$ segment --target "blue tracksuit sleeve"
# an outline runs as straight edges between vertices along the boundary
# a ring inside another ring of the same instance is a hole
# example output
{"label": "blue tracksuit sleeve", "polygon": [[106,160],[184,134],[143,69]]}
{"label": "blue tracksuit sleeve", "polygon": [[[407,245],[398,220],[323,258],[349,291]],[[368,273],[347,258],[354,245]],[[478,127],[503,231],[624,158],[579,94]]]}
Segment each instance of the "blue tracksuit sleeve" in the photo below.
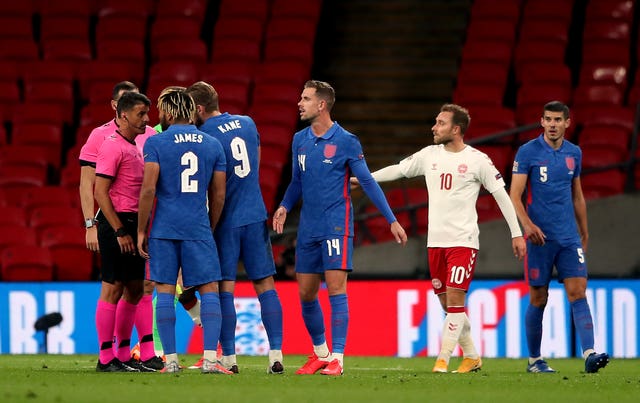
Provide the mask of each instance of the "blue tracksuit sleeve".
{"label": "blue tracksuit sleeve", "polygon": [[353,173],[357,178],[363,190],[389,223],[397,221],[388,203],[382,190],[379,185],[372,176],[364,160],[357,160],[350,164],[350,167]]}
{"label": "blue tracksuit sleeve", "polygon": [[296,162],[297,158],[295,154],[295,147],[294,151],[292,167],[292,178],[288,186],[282,201],[280,204],[282,206],[289,212],[301,198],[302,190],[300,174],[300,168]]}

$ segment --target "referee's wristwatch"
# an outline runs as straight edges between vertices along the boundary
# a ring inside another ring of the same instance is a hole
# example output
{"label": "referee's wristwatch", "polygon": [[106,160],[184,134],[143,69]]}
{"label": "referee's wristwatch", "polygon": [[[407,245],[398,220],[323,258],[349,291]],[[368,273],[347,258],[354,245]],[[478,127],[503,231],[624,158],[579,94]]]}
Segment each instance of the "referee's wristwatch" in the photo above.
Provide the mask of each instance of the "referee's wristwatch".
{"label": "referee's wristwatch", "polygon": [[116,237],[123,237],[129,234],[127,232],[125,228],[125,227],[119,227],[115,232]]}
{"label": "referee's wristwatch", "polygon": [[86,218],[84,222],[85,228],[88,229],[93,227],[97,224],[97,220],[93,218]]}

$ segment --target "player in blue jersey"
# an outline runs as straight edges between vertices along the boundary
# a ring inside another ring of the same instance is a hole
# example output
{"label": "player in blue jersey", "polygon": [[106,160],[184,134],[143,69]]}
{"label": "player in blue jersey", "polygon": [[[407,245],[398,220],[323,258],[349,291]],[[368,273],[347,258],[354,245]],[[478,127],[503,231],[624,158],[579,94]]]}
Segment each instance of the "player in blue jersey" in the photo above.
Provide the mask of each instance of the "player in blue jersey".
{"label": "player in blue jersey", "polygon": [[260,138],[255,124],[249,116],[220,113],[218,94],[210,84],[201,81],[190,86],[187,91],[193,98],[197,106],[196,122],[201,130],[211,135],[220,141],[225,151],[227,160],[225,205],[214,234],[219,250],[222,273],[222,280],[220,284],[220,295],[222,315],[222,329],[220,339],[223,354],[221,362],[224,367],[238,373],[235,351],[235,331],[237,321],[233,295],[239,260],[242,260],[248,277],[252,282],[260,303],[262,320],[266,330],[270,347],[268,373],[280,374],[284,372],[282,351],[282,307],[274,283],[275,267],[267,223],[267,212],[261,192],[259,179]]}
{"label": "player in blue jersey", "polygon": [[[571,306],[573,321],[582,346],[586,372],[593,373],[606,366],[609,360],[607,353],[596,353],[594,349],[594,336],[591,312],[585,295],[587,284],[586,253],[588,242],[587,212],[580,179],[582,153],[579,147],[564,139],[566,129],[570,126],[569,108],[561,102],[551,101],[544,106],[541,121],[544,132],[538,137],[521,146],[516,155],[513,167],[510,195],[527,239],[527,259],[525,263],[525,276],[528,281],[530,292],[530,303],[525,314],[525,325],[529,356],[527,371],[551,373],[556,372],[546,363],[541,354],[542,324],[543,315],[548,296],[548,288],[555,265],[559,281],[563,283]],[[526,210],[522,200],[527,183],[527,205]]]}
{"label": "player in blue jersey", "polygon": [[[298,106],[301,120],[311,124],[294,135],[292,147],[292,178],[284,197],[273,218],[273,228],[278,233],[282,233],[288,212],[302,199],[302,204],[296,248],[296,274],[301,302],[303,319],[314,346],[314,352],[296,374],[313,374],[320,370],[323,375],[340,376],[343,371],[343,359],[349,316],[347,293],[347,275],[352,269],[353,233],[353,211],[350,194],[350,176],[356,175],[363,189],[390,224],[390,230],[398,243],[406,244],[407,238],[405,231],[397,221],[387,202],[381,189],[372,177],[365,161],[361,145],[357,137],[344,129],[331,119],[330,113],[335,101],[335,90],[326,82],[311,80],[305,83]],[[318,300],[318,293],[323,274],[326,283],[331,309],[332,355],[326,343],[323,313]]]}
{"label": "player in blue jersey", "polygon": [[[204,334],[204,358],[202,373],[233,374],[218,364],[216,350],[221,324],[221,316],[217,282],[221,277],[219,260],[212,232],[218,222],[224,203],[225,192],[226,162],[222,146],[217,140],[198,130],[191,122],[195,112],[195,104],[190,96],[183,91],[166,92],[158,101],[159,116],[164,132],[148,139],[144,147],[144,174],[139,203],[138,248],[140,255],[149,259],[150,276],[157,286],[156,320],[166,359],[165,372],[179,372],[180,368],[175,341],[175,311],[174,298],[179,271],[182,267],[182,278],[185,286],[196,286],[201,296],[201,318]],[[152,208],[154,212],[150,233],[147,235]]]}

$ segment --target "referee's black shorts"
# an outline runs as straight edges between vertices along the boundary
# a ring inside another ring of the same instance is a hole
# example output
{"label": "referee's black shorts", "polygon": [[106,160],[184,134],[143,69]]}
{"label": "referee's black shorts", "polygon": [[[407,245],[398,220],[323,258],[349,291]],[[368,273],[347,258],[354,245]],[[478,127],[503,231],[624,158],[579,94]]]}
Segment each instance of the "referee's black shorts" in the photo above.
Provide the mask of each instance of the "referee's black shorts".
{"label": "referee's black shorts", "polygon": [[[146,260],[137,254],[122,254],[114,230],[101,212],[97,215],[98,225],[98,241],[100,250],[101,262],[101,277],[102,281],[112,284],[117,281],[126,282],[133,280],[144,280],[145,276],[145,268]],[[133,239],[134,245],[137,245],[137,229],[138,213],[127,212],[125,213],[117,213],[127,232]]]}

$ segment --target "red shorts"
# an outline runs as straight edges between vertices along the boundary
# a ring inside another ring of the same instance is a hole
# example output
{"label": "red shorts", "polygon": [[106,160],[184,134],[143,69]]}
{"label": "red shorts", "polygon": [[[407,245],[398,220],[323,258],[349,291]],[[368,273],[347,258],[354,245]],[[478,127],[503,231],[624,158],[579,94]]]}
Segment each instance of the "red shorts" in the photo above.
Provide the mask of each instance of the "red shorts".
{"label": "red shorts", "polygon": [[428,248],[429,269],[432,281],[433,288],[436,295],[446,292],[446,288],[453,288],[468,291],[474,273],[478,250],[466,247],[451,247],[447,248],[439,247]]}

